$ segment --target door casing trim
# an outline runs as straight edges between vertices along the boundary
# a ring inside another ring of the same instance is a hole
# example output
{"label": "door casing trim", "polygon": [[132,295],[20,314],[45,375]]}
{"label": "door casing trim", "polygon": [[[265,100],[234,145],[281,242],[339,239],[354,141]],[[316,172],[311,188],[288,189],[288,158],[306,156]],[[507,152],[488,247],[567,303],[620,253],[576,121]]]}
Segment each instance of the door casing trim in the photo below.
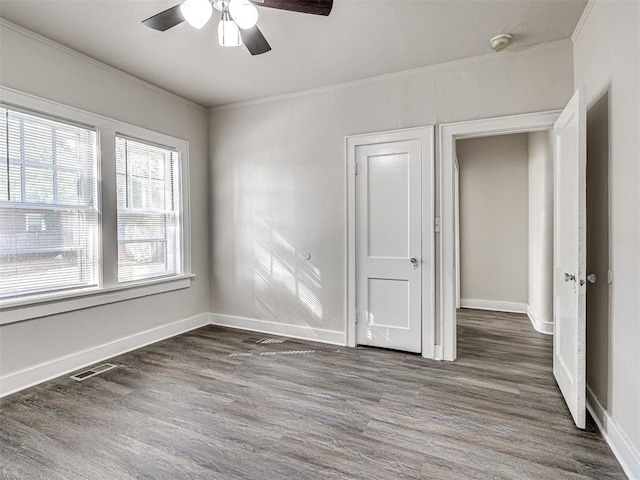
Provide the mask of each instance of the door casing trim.
{"label": "door casing trim", "polygon": [[345,326],[347,346],[356,347],[356,196],[355,153],[358,146],[398,141],[421,140],[422,190],[422,242],[421,246],[422,268],[422,357],[435,359],[435,325],[435,242],[434,225],[435,173],[434,126],[422,126],[413,128],[349,136],[345,137],[346,177],[346,197],[347,214],[345,218],[346,244],[346,259]]}

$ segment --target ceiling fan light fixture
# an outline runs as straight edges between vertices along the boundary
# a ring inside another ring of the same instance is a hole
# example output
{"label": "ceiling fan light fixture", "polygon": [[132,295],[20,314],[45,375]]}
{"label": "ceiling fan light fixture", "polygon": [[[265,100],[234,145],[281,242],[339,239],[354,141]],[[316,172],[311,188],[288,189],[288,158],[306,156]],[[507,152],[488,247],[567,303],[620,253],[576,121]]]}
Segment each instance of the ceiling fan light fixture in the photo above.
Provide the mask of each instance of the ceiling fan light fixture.
{"label": "ceiling fan light fixture", "polygon": [[241,46],[241,41],[240,32],[238,26],[231,17],[228,10],[224,9],[222,13],[222,17],[218,27],[218,37],[219,45],[231,47],[234,46]]}
{"label": "ceiling fan light fixture", "polygon": [[247,0],[230,0],[229,5],[229,12],[232,18],[240,29],[250,29],[256,25],[258,18],[258,10],[254,4]]}
{"label": "ceiling fan light fixture", "polygon": [[180,10],[186,21],[193,27],[197,29],[200,29],[208,22],[212,15],[213,9],[212,5],[209,0],[187,0],[180,5]]}

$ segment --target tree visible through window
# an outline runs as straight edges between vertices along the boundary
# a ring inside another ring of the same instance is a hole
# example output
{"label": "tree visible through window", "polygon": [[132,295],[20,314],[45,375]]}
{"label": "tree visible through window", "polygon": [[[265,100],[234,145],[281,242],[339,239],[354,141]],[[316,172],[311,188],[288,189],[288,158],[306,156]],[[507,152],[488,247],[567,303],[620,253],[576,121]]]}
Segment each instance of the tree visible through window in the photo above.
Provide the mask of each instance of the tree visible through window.
{"label": "tree visible through window", "polygon": [[179,154],[174,150],[148,144],[122,137],[116,137],[117,209],[118,248],[118,282],[126,282],[181,273],[181,257],[179,209],[178,168]]}
{"label": "tree visible through window", "polygon": [[96,130],[0,107],[0,299],[73,288],[97,286],[99,265],[99,216],[96,206],[97,190],[96,175],[97,169]]}

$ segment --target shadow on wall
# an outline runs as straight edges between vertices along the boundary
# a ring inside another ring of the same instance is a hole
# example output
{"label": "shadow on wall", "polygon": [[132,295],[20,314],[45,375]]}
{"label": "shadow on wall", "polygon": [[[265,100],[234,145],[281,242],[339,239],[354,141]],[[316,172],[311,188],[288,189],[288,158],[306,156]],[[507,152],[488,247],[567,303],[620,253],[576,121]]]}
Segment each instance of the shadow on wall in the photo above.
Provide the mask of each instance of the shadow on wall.
{"label": "shadow on wall", "polygon": [[281,235],[262,220],[256,219],[254,225],[255,287],[256,291],[256,312],[261,319],[283,324],[321,329],[324,311],[319,295],[322,288],[322,278],[318,268]]}
{"label": "shadow on wall", "polygon": [[587,273],[596,273],[597,283],[588,285],[587,294],[587,382],[606,410],[609,406],[608,402],[609,394],[611,357],[610,348],[610,286],[607,281],[610,260],[609,245],[609,171],[610,106],[609,101],[610,90],[609,87],[587,111],[587,193],[586,197],[587,217]]}

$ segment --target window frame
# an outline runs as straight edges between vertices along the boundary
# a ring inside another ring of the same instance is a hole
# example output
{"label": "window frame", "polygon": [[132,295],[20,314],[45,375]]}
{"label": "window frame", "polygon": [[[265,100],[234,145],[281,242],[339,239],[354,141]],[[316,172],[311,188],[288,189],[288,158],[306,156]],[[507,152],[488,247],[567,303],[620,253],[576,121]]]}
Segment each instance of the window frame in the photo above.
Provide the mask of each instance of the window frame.
{"label": "window frame", "polygon": [[[189,142],[184,140],[55,102],[9,88],[0,86],[0,103],[4,107],[55,120],[96,129],[96,143],[98,160],[97,181],[97,202],[99,237],[102,253],[98,268],[98,286],[22,297],[0,303],[0,325],[102,305],[180,289],[188,288],[195,277],[191,271],[191,233],[189,169]],[[182,266],[180,274],[118,284],[116,165],[116,135],[169,148],[178,152],[179,189],[179,206],[178,213],[181,224]]]}
{"label": "window frame", "polygon": [[[178,225],[180,234],[182,234],[183,224],[181,217],[182,210],[180,204],[183,194],[182,187],[181,152],[174,147],[150,142],[142,139],[116,133],[116,141],[120,139],[126,142],[134,142],[138,144],[162,149],[169,152],[176,154],[177,160],[172,168],[176,172],[178,180],[177,184],[172,182],[173,186],[177,189],[178,193],[177,197],[178,207],[175,211],[179,219]],[[141,280],[120,280],[118,274],[118,285],[131,285],[139,282],[150,281],[166,277],[176,276],[176,274],[164,274],[160,275],[153,275]],[[160,211],[152,212],[152,209],[133,209],[130,207],[125,207],[123,213],[125,215],[136,216],[134,215],[159,214]],[[183,236],[179,235],[177,239],[176,246],[179,250],[179,265],[176,265],[176,269],[181,270],[183,266],[182,258],[184,250],[184,245]],[[127,187],[126,198],[131,201],[131,186],[127,180]],[[118,214],[119,207],[116,200],[116,214]],[[116,187],[118,182],[117,176],[118,174],[116,164]],[[166,214],[166,209],[161,213]],[[131,174],[127,171],[126,176]],[[117,267],[120,268],[120,262]]]}
{"label": "window frame", "polygon": [[[100,214],[101,188],[99,177],[101,169],[101,161],[98,142],[99,134],[96,126],[62,117],[12,104],[3,101],[2,91],[0,89],[0,107],[21,114],[33,116],[43,120],[62,124],[91,131],[95,136],[95,163],[92,167],[93,171],[92,187],[95,188],[95,195],[90,206],[67,205],[56,201],[58,194],[56,176],[61,167],[54,163],[50,166],[46,164],[40,165],[36,162],[24,159],[24,145],[21,149],[21,159],[11,162],[8,156],[9,165],[20,165],[20,193],[21,201],[17,202],[0,200],[0,204],[5,204],[17,209],[35,211],[34,215],[40,215],[43,210],[55,212],[67,210],[67,206],[74,211],[88,210],[95,210],[97,217],[96,225],[97,231],[94,240],[93,247],[96,251],[96,261],[92,284],[73,286],[52,287],[51,289],[31,294],[21,294],[16,298],[6,297],[0,300],[0,326],[5,318],[1,308],[6,305],[10,306],[32,298],[48,295],[63,295],[68,292],[72,293],[85,290],[90,291],[100,286],[101,276],[101,263],[102,239],[100,225],[101,218]],[[52,194],[54,201],[50,203],[39,203],[26,200],[24,171],[26,166],[36,166],[37,168],[50,170],[54,180]],[[70,167],[62,167],[63,170],[70,170]]]}

